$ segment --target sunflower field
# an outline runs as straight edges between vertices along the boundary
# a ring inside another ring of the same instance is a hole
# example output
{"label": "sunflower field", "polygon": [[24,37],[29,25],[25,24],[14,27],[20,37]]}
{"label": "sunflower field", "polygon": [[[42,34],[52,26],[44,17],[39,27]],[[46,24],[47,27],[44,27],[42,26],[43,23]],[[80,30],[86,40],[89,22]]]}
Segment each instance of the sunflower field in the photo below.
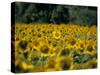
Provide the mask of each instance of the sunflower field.
{"label": "sunflower field", "polygon": [[12,40],[12,45],[16,46],[15,47],[15,51],[13,51],[13,53],[15,56],[15,61],[13,61],[13,62],[15,66],[16,72],[41,72],[56,71],[69,70],[86,69],[96,68],[97,66],[97,28],[95,25],[91,26],[86,25],[86,26],[71,24],[59,24],[61,25],[53,24],[21,24],[19,23],[15,25],[15,30],[12,27],[12,32],[15,31],[15,37],[13,42]]}

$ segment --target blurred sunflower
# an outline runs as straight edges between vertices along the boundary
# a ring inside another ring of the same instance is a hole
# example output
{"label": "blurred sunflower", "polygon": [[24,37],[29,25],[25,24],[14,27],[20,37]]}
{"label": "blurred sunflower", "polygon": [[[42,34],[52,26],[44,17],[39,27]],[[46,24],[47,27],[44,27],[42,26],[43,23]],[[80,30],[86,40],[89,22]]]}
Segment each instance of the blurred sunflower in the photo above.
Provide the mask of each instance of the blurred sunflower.
{"label": "blurred sunflower", "polygon": [[28,61],[32,62],[33,63],[37,63],[39,59],[40,56],[39,55],[37,51],[35,50],[36,51],[31,51],[28,55]]}
{"label": "blurred sunflower", "polygon": [[64,56],[65,57],[69,55],[71,51],[69,48],[65,48],[61,50],[60,49],[59,56]]}
{"label": "blurred sunflower", "polygon": [[48,71],[52,71],[56,70],[56,62],[57,64],[56,57],[54,56],[50,57],[49,58],[47,61],[46,65],[45,65],[47,69],[45,70]]}
{"label": "blurred sunflower", "polygon": [[26,51],[27,50],[27,46],[28,42],[24,40],[19,41],[18,43],[16,42],[15,44],[17,45],[15,45],[18,52],[22,53]]}
{"label": "blurred sunflower", "polygon": [[92,52],[93,50],[93,46],[89,45],[86,47],[87,51]]}
{"label": "blurred sunflower", "polygon": [[38,49],[39,49],[40,43],[39,39],[35,39],[35,41],[34,39],[31,45],[33,46],[33,48]]}
{"label": "blurred sunflower", "polygon": [[57,67],[61,70],[66,70],[70,69],[72,62],[72,57],[70,56],[66,56],[68,57],[60,57],[56,60],[58,60]]}
{"label": "blurred sunflower", "polygon": [[50,54],[50,47],[46,44],[44,44],[40,46],[38,52],[39,52],[41,56],[49,56]]}
{"label": "blurred sunflower", "polygon": [[20,64],[20,68],[22,68],[22,70],[27,71],[31,71],[32,70],[34,66],[31,64],[24,61],[23,60]]}
{"label": "blurred sunflower", "polygon": [[93,68],[97,68],[97,59],[95,58],[91,59],[93,60],[89,60],[86,64],[87,68],[90,68],[88,69]]}
{"label": "blurred sunflower", "polygon": [[59,39],[61,37],[61,33],[58,31],[53,31],[53,33],[52,33],[54,38],[57,39]]}
{"label": "blurred sunflower", "polygon": [[58,56],[59,53],[59,49],[56,47],[54,47],[50,46],[51,51],[50,49],[50,54],[51,58],[53,56]]}

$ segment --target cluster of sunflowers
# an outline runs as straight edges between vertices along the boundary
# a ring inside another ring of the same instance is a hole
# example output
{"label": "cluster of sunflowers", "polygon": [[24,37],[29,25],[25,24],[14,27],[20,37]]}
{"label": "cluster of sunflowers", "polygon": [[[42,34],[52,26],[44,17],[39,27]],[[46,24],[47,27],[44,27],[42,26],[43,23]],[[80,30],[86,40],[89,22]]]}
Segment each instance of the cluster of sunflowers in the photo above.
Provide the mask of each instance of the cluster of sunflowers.
{"label": "cluster of sunflowers", "polygon": [[[53,24],[16,24],[15,27],[15,40],[11,43],[15,45],[15,51],[13,51],[15,56],[15,61],[14,61],[16,72],[39,72],[54,71],[71,70],[81,69],[85,69],[96,68],[97,66],[97,29],[95,25],[94,25],[90,27],[87,25],[88,26],[84,26],[69,24],[63,24],[59,25]],[[13,31],[13,28],[12,29]]]}

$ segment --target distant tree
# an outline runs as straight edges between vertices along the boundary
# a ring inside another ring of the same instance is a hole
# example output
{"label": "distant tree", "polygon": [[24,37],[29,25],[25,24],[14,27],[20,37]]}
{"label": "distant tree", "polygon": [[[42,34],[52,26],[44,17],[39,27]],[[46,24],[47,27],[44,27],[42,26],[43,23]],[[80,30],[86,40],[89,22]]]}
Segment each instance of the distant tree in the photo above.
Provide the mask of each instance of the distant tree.
{"label": "distant tree", "polygon": [[69,7],[70,18],[70,22],[73,23],[84,25],[93,25],[93,24],[97,25],[97,10],[94,10],[95,8],[94,6],[94,9],[93,8],[93,6],[91,10],[91,7],[87,7],[79,6],[81,7],[77,6],[74,6],[76,7],[70,6],[72,7]]}
{"label": "distant tree", "polygon": [[59,6],[56,6],[54,10],[53,9],[50,21],[54,23],[60,24],[61,23],[68,23],[69,21],[69,16],[68,9],[66,8],[64,8],[64,6],[57,5]]}

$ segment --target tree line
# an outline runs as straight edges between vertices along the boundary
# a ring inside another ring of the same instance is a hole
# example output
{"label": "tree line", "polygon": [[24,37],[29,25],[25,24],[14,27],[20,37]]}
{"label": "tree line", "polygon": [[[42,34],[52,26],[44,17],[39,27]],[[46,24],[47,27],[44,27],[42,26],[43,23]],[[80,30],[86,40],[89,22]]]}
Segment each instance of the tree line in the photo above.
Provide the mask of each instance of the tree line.
{"label": "tree line", "polygon": [[71,23],[83,25],[97,25],[97,7],[83,6],[68,5],[52,4],[35,3],[33,3],[19,2],[15,2],[15,22],[30,23],[53,23],[57,24],[66,23]]}

